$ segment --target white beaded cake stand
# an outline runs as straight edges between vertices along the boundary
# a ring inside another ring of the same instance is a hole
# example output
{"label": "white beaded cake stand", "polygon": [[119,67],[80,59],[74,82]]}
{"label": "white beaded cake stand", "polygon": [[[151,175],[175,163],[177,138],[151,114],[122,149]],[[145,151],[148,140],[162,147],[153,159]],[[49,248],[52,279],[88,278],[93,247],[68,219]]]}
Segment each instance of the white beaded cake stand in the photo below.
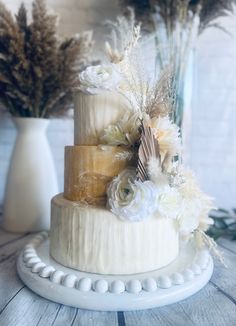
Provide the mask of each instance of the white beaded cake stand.
{"label": "white beaded cake stand", "polygon": [[121,311],[145,309],[163,306],[180,301],[194,294],[206,285],[211,277],[213,270],[213,261],[207,249],[198,250],[189,244],[182,249],[179,256],[175,261],[166,267],[155,271],[141,274],[122,276],[103,275],[87,273],[64,267],[55,261],[49,254],[49,242],[47,232],[42,232],[27,244],[19,256],[17,265],[18,273],[23,282],[33,291],[45,298],[59,303],[79,308],[85,309],[105,311]]}

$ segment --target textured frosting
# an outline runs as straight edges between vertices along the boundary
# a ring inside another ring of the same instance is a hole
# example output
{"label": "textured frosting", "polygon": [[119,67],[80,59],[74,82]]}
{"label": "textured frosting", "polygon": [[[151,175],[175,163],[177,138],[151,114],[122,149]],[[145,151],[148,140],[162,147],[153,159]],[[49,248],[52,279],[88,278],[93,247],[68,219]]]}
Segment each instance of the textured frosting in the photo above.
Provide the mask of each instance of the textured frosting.
{"label": "textured frosting", "polygon": [[[100,278],[96,275],[72,270],[69,274],[64,270],[62,266],[55,265],[53,260],[49,260],[43,255],[40,247],[48,245],[47,240],[48,234],[45,232],[41,232],[34,237],[25,247],[18,260],[18,272],[22,273],[27,276],[27,281],[33,278],[34,280],[47,279],[47,287],[51,282],[51,287],[55,294],[58,290],[58,286],[62,286],[89,294],[89,292],[94,295],[95,293],[100,294],[110,293],[119,295],[118,300],[121,296],[134,295],[138,295],[143,292],[145,296],[149,291],[151,296],[155,293],[158,295],[165,292],[159,290],[169,289],[175,287],[177,292],[183,291],[183,287],[178,288],[175,286],[180,286],[187,283],[186,288],[189,292],[190,283],[195,277],[197,284],[199,281],[199,277],[205,277],[212,270],[213,264],[208,249],[204,248],[201,249],[188,244],[181,254],[179,258],[175,261],[173,265],[151,274],[147,273],[122,277],[116,276],[105,275]],[[75,296],[77,292],[71,292],[70,295]],[[22,268],[27,270],[22,272]]]}
{"label": "textured frosting", "polygon": [[103,130],[111,124],[116,123],[124,114],[127,110],[127,102],[119,93],[105,91],[101,94],[95,95],[91,95],[80,92],[75,95],[75,111],[74,138],[74,145],[98,145],[101,143],[99,139]]}
{"label": "textured frosting", "polygon": [[119,155],[130,152],[125,147],[117,146],[98,146],[87,145],[83,146],[66,146],[65,151],[65,167],[64,190],[64,197],[70,200],[86,202],[92,204],[104,205],[106,202],[106,188],[108,183],[131,163],[131,161],[126,159],[120,159]]}
{"label": "textured frosting", "polygon": [[83,207],[77,202],[72,202],[63,198],[63,195],[58,195],[52,199],[51,238],[50,250],[52,257],[65,266],[88,272],[106,274],[131,274],[140,273],[157,269],[167,265],[177,257],[179,250],[179,245],[178,232],[176,228],[174,220],[158,216],[154,216],[142,222],[125,222],[116,217],[114,214],[104,208],[87,207]]}

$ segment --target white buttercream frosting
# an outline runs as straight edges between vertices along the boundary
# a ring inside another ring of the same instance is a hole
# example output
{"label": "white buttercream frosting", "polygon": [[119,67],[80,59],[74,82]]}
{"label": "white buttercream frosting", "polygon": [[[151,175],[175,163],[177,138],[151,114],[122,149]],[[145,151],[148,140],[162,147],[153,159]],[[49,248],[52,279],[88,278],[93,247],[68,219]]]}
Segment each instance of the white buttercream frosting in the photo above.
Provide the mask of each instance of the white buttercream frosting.
{"label": "white buttercream frosting", "polygon": [[105,90],[107,90],[111,91],[116,89],[119,83],[121,78],[119,74],[115,68],[114,69],[114,65],[98,65],[94,66],[90,66],[80,73],[79,78],[79,83],[80,81],[79,87],[81,91],[86,93],[96,95],[94,94],[99,94]]}
{"label": "white buttercream frosting", "polygon": [[132,221],[141,221],[149,217],[156,211],[157,207],[158,191],[155,185],[150,181],[141,182],[136,180],[136,170],[133,168],[129,168],[124,170],[120,175],[113,179],[109,186],[107,191],[108,199],[108,205],[113,213],[118,216],[122,219]]}
{"label": "white buttercream frosting", "polygon": [[52,199],[52,212],[50,242],[50,250],[51,254],[59,263],[72,268],[93,273],[110,274],[130,274],[146,272],[160,268],[167,265],[177,257],[179,249],[179,238],[175,220],[166,218],[155,214],[149,218],[144,220],[140,223],[124,222],[107,209],[88,206],[89,207],[81,207],[81,203],[65,200],[61,194]]}

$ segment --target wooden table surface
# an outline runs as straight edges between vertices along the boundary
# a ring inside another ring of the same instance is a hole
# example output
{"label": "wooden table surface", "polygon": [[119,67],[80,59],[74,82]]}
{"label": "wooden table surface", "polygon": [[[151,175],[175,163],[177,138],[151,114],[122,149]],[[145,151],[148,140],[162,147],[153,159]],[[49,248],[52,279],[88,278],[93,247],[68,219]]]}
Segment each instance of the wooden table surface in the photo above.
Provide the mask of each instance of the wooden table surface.
{"label": "wooden table surface", "polygon": [[86,326],[99,326],[103,325],[110,326],[164,326],[168,325],[179,326],[187,326],[192,325],[203,326],[232,326],[236,325],[236,243],[225,239],[219,240],[219,248],[223,252],[228,268],[223,267],[219,262],[215,261],[215,267],[213,277],[207,286],[194,296],[181,302],[166,307],[153,309],[144,311],[122,312],[97,312],[82,310],[65,306],[51,302],[37,295],[27,288],[19,279],[16,272],[16,260],[19,252],[32,236],[32,234],[14,234],[8,233],[0,229],[0,326],[32,326],[36,325],[45,326],[69,326],[73,325]]}

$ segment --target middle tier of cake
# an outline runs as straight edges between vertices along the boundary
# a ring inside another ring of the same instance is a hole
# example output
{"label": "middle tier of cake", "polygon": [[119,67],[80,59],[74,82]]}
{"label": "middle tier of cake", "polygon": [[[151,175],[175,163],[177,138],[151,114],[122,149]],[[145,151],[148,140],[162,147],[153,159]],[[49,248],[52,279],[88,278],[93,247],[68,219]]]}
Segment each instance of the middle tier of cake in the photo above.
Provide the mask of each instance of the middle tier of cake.
{"label": "middle tier of cake", "polygon": [[65,162],[64,185],[64,195],[66,199],[73,201],[79,201],[90,204],[97,205],[104,205],[106,201],[106,189],[109,182],[128,166],[132,164],[130,157],[131,152],[127,148],[118,146],[104,146],[106,145],[94,146],[90,145],[86,146],[81,146],[65,146]]}
{"label": "middle tier of cake", "polygon": [[51,231],[50,238],[51,243],[50,248],[50,253],[54,259],[65,266],[87,272],[103,274],[130,274],[141,273],[158,269],[169,264],[177,257],[179,250],[179,243],[178,232],[175,220],[156,215],[152,216],[141,222],[135,222],[123,221],[111,212],[105,208],[89,206],[84,207],[81,203],[66,200],[61,193],[52,199]]}

